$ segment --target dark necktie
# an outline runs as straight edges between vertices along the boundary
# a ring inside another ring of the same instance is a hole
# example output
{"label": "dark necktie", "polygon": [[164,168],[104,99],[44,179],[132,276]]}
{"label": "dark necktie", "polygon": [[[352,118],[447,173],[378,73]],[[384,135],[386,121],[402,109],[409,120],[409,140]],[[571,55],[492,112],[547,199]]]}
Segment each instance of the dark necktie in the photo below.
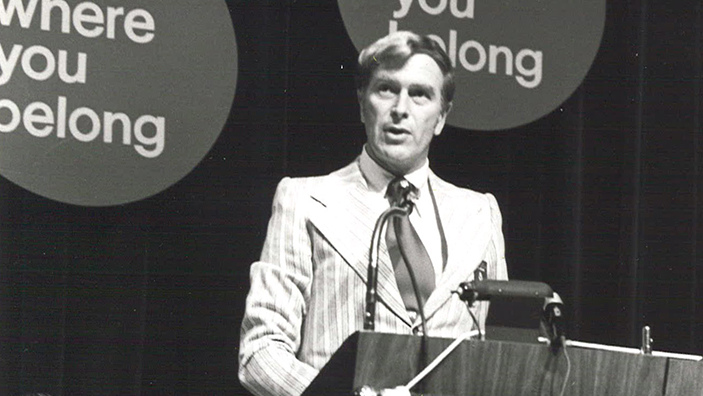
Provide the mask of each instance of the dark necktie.
{"label": "dark necktie", "polygon": [[[394,217],[389,225],[386,237],[388,251],[393,265],[398,287],[407,310],[418,312],[418,306],[411,278],[404,260],[406,259],[414,274],[417,282],[421,301],[423,305],[435,287],[435,277],[434,268],[429,256],[416,231],[410,222],[408,214]],[[389,184],[386,195],[391,205],[398,205],[409,194],[418,190],[404,178],[396,178]]]}

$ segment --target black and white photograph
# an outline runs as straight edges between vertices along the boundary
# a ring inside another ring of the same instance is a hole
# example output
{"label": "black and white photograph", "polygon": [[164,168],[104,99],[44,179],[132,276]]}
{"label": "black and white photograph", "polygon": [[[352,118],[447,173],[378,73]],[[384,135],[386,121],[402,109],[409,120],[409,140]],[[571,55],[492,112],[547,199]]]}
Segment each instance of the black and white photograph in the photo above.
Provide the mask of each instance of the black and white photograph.
{"label": "black and white photograph", "polygon": [[703,3],[699,0],[139,0],[0,0],[0,396],[195,395],[289,396],[305,395],[672,396],[703,395]]}

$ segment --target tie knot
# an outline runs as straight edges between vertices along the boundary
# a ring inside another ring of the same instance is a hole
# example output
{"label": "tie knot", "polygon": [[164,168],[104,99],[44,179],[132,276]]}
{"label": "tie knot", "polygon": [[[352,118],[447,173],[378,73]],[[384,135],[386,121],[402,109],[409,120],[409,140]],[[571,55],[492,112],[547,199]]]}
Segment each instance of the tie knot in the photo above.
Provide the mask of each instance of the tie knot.
{"label": "tie knot", "polygon": [[400,206],[404,206],[418,198],[418,189],[406,179],[402,177],[397,177],[389,183],[386,193],[386,197],[389,201],[391,205]]}

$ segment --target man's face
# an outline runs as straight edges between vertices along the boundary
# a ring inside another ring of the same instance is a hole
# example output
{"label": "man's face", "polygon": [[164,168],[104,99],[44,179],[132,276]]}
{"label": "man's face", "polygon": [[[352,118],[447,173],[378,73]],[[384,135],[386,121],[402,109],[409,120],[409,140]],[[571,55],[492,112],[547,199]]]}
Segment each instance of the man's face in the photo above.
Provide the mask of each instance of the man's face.
{"label": "man's face", "polygon": [[372,158],[387,170],[397,175],[405,174],[421,167],[427,157],[431,140],[435,136],[440,134],[445,122],[446,114],[442,109],[441,89],[443,84],[443,75],[439,67],[432,58],[424,54],[417,54],[410,57],[402,68],[394,70],[379,68],[373,74],[366,89],[358,94],[361,110],[361,119],[365,126],[367,137],[367,150]]}

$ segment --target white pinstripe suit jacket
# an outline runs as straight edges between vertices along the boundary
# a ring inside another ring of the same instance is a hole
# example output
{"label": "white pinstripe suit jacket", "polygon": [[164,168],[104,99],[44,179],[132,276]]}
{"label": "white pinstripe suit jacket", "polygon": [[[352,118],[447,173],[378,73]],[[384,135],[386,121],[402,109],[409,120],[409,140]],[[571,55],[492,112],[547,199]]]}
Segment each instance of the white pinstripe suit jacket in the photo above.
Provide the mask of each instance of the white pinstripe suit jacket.
{"label": "white pinstripe suit jacket", "polygon": [[[363,319],[369,249],[374,224],[379,215],[366,204],[368,191],[357,161],[329,175],[309,178],[283,179],[277,189],[261,260],[252,264],[250,272],[251,287],[246,303],[246,310],[242,325],[239,355],[239,378],[243,385],[257,395],[299,395],[347,337],[363,327]],[[445,269],[425,306],[428,334],[433,337],[455,337],[472,328],[473,323],[462,301],[450,293],[461,282],[473,279],[473,272],[483,259],[488,263],[488,278],[507,279],[500,211],[493,196],[453,186],[430,172],[430,179],[447,240],[448,257]],[[420,324],[411,323],[397,287],[388,253],[382,245],[379,262],[379,302],[376,309],[376,331],[407,334]],[[485,321],[486,305],[477,307],[479,321]]]}

